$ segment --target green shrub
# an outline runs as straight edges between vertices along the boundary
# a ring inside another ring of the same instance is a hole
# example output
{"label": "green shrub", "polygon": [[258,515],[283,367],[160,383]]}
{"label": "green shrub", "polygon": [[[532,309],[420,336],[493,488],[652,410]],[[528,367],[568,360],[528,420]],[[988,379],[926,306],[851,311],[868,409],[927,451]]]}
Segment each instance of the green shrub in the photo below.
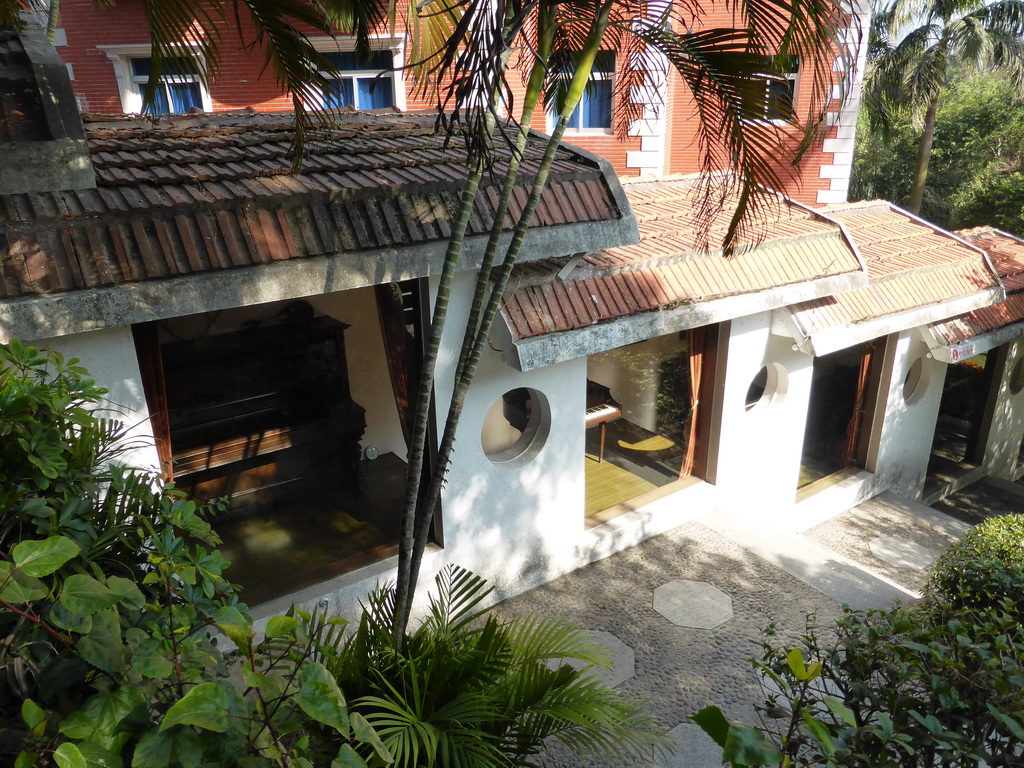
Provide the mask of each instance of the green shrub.
{"label": "green shrub", "polygon": [[[299,613],[270,620],[265,637],[257,642],[250,618],[222,573],[226,567],[204,510],[148,474],[111,463],[123,449],[123,429],[117,422],[99,419],[94,409],[104,394],[75,362],[13,342],[0,348],[0,764],[24,768],[55,765],[64,768],[193,768],[199,765],[292,768],[332,764],[364,766],[353,747],[384,761],[388,755],[370,727],[348,708],[333,678],[321,663],[340,647],[339,621]],[[239,651],[224,654],[208,633],[216,625],[236,642]],[[231,663],[240,668],[241,687],[228,675]]]}
{"label": "green shrub", "polygon": [[[373,726],[400,768],[420,766],[459,766],[463,768],[498,768],[529,765],[550,736],[579,754],[592,755],[600,766],[640,761],[668,745],[643,711],[593,674],[592,665],[608,665],[608,653],[584,632],[552,616],[504,623],[480,605],[492,590],[479,577],[451,565],[438,575],[429,613],[398,650],[392,634],[394,619],[394,589],[382,589],[371,596],[358,628],[337,659],[327,664],[350,699],[351,708]],[[576,670],[568,661],[584,662],[584,670]]]}
{"label": "green shrub", "polygon": [[1001,607],[956,610],[930,600],[912,608],[899,606],[887,611],[845,611],[833,634],[810,623],[800,646],[786,650],[765,638],[763,658],[756,663],[766,693],[760,729],[726,721],[716,707],[704,709],[694,719],[723,746],[733,766],[826,766],[830,768],[933,768],[939,766],[974,768],[983,760],[992,767],[1024,765],[1024,631],[1014,614]]}
{"label": "green shrub", "polygon": [[936,562],[929,580],[929,590],[937,599],[955,606],[974,607],[996,606],[1009,599],[1016,607],[1018,618],[1024,619],[1024,515],[1008,515],[987,520],[970,531],[959,541],[953,544]]}

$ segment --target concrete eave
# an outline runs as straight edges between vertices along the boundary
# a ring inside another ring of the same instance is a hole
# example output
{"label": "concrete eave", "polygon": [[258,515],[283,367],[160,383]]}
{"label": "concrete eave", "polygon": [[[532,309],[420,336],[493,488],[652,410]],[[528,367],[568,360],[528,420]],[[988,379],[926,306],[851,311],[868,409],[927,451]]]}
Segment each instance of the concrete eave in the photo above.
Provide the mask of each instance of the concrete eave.
{"label": "concrete eave", "polygon": [[863,271],[857,271],[806,281],[755,293],[735,295],[707,301],[693,302],[669,309],[645,312],[604,322],[580,329],[515,340],[503,316],[493,332],[494,340],[501,348],[505,362],[519,371],[529,371],[671,333],[721,322],[835,294],[867,287],[867,276]]}
{"label": "concrete eave", "polygon": [[[0,340],[47,338],[205,312],[318,295],[401,280],[439,275],[448,243],[442,240],[396,248],[306,258],[240,268],[62,293],[20,297],[0,301]],[[636,222],[626,202],[623,219],[529,229],[521,249],[526,261],[541,259],[637,241]],[[458,270],[471,270],[478,267],[486,245],[485,235],[466,239]],[[504,234],[499,252],[507,246],[511,234]]]}
{"label": "concrete eave", "polygon": [[870,340],[951,318],[964,313],[1000,302],[1005,299],[1005,292],[1001,284],[962,297],[848,325],[837,326],[810,333],[803,328],[798,317],[788,310],[784,310],[790,317],[773,317],[773,330],[779,332],[785,329],[784,335],[794,338],[797,348],[809,355],[822,356]]}
{"label": "concrete eave", "polygon": [[1024,336],[1024,321],[1020,321],[986,332],[977,335],[966,341],[959,344],[949,345],[937,337],[933,327],[921,328],[921,337],[926,342],[933,357],[941,362],[950,363],[957,363],[983,353]]}

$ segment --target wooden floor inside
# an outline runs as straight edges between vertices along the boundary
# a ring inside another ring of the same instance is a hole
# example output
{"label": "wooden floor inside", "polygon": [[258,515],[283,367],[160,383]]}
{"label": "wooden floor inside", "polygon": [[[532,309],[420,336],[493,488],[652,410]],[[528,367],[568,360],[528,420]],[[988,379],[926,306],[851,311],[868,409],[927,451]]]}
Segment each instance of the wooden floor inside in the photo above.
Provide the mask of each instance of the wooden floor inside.
{"label": "wooden floor inside", "polygon": [[600,441],[600,429],[588,429],[585,458],[585,514],[589,525],[605,521],[610,516],[602,513],[638,497],[679,481],[679,470],[684,454],[683,448],[667,437],[650,432],[624,419],[607,424],[603,461],[599,461]]}
{"label": "wooden floor inside", "polygon": [[223,540],[222,553],[232,564],[226,573],[228,580],[240,586],[242,600],[253,606],[323,581],[396,554],[405,467],[405,463],[389,452],[373,462],[362,461],[363,486],[340,498],[334,494],[291,498],[274,508],[255,514],[233,517],[230,510],[213,526]]}

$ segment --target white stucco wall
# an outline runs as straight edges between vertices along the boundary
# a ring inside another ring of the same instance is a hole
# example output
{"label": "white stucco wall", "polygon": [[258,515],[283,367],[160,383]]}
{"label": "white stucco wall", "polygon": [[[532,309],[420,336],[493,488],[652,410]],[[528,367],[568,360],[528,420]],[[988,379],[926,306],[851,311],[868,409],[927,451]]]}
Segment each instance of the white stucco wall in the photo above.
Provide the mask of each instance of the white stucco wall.
{"label": "white stucco wall", "polygon": [[[795,502],[804,429],[810,393],[813,358],[793,349],[792,340],[770,334],[771,312],[732,320],[728,342],[728,352],[721,381],[722,408],[715,478],[721,507],[726,510],[763,519],[788,512]],[[752,381],[762,367],[772,362],[786,371],[784,387],[771,402],[764,402],[748,410],[745,406],[746,395]]]}
{"label": "white stucco wall", "polygon": [[[931,357],[925,344],[916,330],[901,332],[896,339],[892,369],[887,382],[885,407],[873,469],[876,474],[879,491],[889,490],[912,499],[919,499],[924,485],[941,395],[947,366]],[[919,358],[922,362],[922,377],[915,402],[908,403],[904,396],[904,384],[911,366]]]}
{"label": "white stucco wall", "polygon": [[106,398],[112,409],[103,416],[119,419],[129,427],[128,438],[132,448],[122,457],[125,464],[156,470],[159,464],[157,456],[131,330],[125,327],[107,329],[53,338],[26,341],[34,346],[58,351],[67,358],[77,357],[99,385],[109,390]]}
{"label": "white stucco wall", "polygon": [[[985,443],[984,465],[990,474],[1012,480],[1017,474],[1017,462],[1024,433],[1024,387],[1014,394],[1010,385],[1016,367],[1024,357],[1024,339],[1018,339],[1005,345],[1002,367],[997,373],[994,408]],[[989,356],[996,354],[998,350],[989,350]]]}
{"label": "white stucco wall", "polygon": [[[573,568],[573,545],[583,532],[583,477],[584,437],[582,416],[585,402],[586,360],[573,361],[526,373],[517,372],[502,361],[499,353],[489,348],[484,352],[464,409],[442,499],[445,548],[430,560],[434,568],[451,561],[485,576],[503,593],[516,593]],[[507,390],[526,386],[542,394],[549,414],[547,437],[536,440],[537,449],[506,463],[495,463],[485,455],[480,437],[488,410]],[[451,380],[461,337],[473,284],[472,276],[463,274],[456,281],[457,295],[467,301],[452,301],[444,348],[439,362],[439,421],[450,393]]]}
{"label": "white stucco wall", "polygon": [[327,315],[351,326],[344,332],[350,393],[353,400],[365,409],[367,426],[360,442],[362,449],[374,445],[381,455],[391,452],[404,460],[407,450],[396,406],[387,362],[374,288],[368,287],[309,298],[319,314]]}

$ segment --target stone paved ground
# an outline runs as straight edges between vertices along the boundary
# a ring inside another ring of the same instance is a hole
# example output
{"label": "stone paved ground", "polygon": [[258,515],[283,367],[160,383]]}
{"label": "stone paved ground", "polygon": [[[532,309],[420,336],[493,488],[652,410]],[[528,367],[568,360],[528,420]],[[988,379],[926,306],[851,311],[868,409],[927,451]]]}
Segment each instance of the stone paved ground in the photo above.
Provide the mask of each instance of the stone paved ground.
{"label": "stone paved ground", "polygon": [[807,531],[805,535],[849,558],[856,561],[898,583],[915,591],[922,591],[927,577],[927,570],[899,566],[885,561],[872,553],[870,543],[877,537],[889,537],[909,539],[928,550],[936,557],[954,541],[955,537],[930,525],[908,513],[876,501],[871,500]]}
{"label": "stone paved ground", "polygon": [[[773,567],[699,523],[693,523],[563,577],[502,604],[498,609],[504,617],[540,613],[563,616],[588,629],[610,632],[635,650],[636,674],[618,687],[625,695],[647,701],[654,716],[665,729],[674,728],[710,702],[719,705],[730,718],[751,721],[758,691],[747,659],[758,654],[762,628],[775,622],[783,635],[795,639],[805,627],[805,611],[817,609],[820,620],[827,623],[839,613],[839,604],[785,573]],[[707,581],[732,598],[733,619],[711,630],[678,627],[653,609],[654,588],[677,579]],[[551,768],[591,765],[581,758],[553,751],[543,763]]]}
{"label": "stone paved ground", "polygon": [[[749,659],[760,655],[761,630],[771,624],[777,626],[776,644],[789,645],[803,632],[807,612],[816,612],[819,624],[827,626],[840,614],[840,603],[779,569],[704,524],[695,521],[500,604],[498,614],[507,617],[539,613],[562,616],[608,640],[608,632],[627,647],[616,644],[618,688],[628,696],[645,701],[654,717],[682,745],[678,755],[652,765],[667,768],[718,768],[720,759],[712,743],[688,719],[709,702],[720,706],[729,718],[755,722],[754,704],[761,701]],[[954,538],[959,524],[920,508],[924,520],[914,515],[912,508],[875,499],[805,533],[809,549],[819,545],[865,566],[869,571],[917,591],[924,582],[923,570],[892,564],[919,559],[922,548],[939,554]],[[982,483],[965,490],[935,507],[973,524],[987,516],[1022,511],[1024,496],[1000,484]],[[703,602],[694,608],[700,624],[715,625],[714,610],[724,610],[723,623],[706,630],[680,626],[655,609],[655,589],[674,583],[674,592],[659,591],[659,607],[676,621],[686,621],[677,603],[690,596]],[[543,768],[574,768],[597,764],[554,747],[542,759]],[[634,653],[635,675],[628,676],[628,648]],[[710,587],[695,588],[690,582],[706,582]],[[712,586],[732,600],[720,600]]]}

